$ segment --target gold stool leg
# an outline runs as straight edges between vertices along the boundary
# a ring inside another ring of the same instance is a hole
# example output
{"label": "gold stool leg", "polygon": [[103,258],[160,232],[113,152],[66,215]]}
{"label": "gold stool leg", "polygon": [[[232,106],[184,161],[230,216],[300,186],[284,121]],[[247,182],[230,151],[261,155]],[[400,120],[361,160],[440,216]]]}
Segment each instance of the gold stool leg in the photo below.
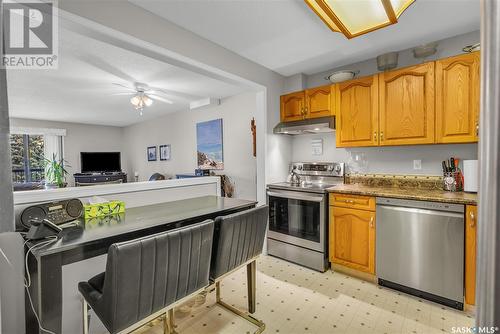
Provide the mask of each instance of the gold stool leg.
{"label": "gold stool leg", "polygon": [[85,299],[83,297],[82,301],[82,305],[83,329],[83,334],[88,334],[89,332],[89,328],[88,309],[88,305]]}
{"label": "gold stool leg", "polygon": [[162,318],[163,318],[163,333],[166,334],[170,334],[170,329],[168,319],[168,312],[165,312],[165,313]]}
{"label": "gold stool leg", "polygon": [[242,311],[228,304],[221,300],[220,291],[220,282],[216,282],[216,302],[221,306],[239,316],[256,326],[259,328],[254,332],[254,334],[258,334],[262,333],[265,329],[265,323]]}
{"label": "gold stool leg", "polygon": [[169,309],[165,314],[163,319],[164,321],[164,334],[177,334],[176,330],[175,332],[174,317],[174,309]]}
{"label": "gold stool leg", "polygon": [[256,261],[252,261],[251,263],[247,264],[247,275],[248,307],[249,313],[254,313],[255,311],[256,305],[255,307],[256,301]]}

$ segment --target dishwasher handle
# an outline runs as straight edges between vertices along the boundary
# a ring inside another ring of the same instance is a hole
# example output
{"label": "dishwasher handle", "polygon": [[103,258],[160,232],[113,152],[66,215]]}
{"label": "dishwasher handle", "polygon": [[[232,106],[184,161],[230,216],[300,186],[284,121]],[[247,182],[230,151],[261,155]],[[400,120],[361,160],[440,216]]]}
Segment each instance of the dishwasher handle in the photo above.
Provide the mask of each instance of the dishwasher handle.
{"label": "dishwasher handle", "polygon": [[440,216],[448,217],[461,218],[463,219],[464,217],[463,213],[452,212],[448,211],[435,210],[416,208],[405,207],[393,206],[382,205],[378,204],[377,207],[377,211],[380,209],[385,209],[395,211],[405,212],[417,214],[435,215]]}
{"label": "dishwasher handle", "polygon": [[454,212],[464,214],[465,212],[465,206],[462,204],[440,202],[430,201],[425,201],[405,199],[394,198],[380,197],[376,197],[376,204],[379,205],[400,207],[413,208],[442,211]]}

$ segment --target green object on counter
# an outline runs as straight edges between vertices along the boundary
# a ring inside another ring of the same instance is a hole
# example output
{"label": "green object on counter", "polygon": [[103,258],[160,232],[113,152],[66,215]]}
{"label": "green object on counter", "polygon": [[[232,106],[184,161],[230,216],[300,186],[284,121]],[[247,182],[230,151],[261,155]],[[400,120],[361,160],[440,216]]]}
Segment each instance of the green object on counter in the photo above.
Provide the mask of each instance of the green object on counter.
{"label": "green object on counter", "polygon": [[86,220],[98,217],[113,215],[125,212],[125,203],[122,201],[111,201],[106,203],[90,204],[85,204],[84,206],[85,212],[84,217]]}
{"label": "green object on counter", "polygon": [[106,226],[111,226],[121,224],[125,221],[125,214],[123,213],[118,213],[120,214],[115,214],[111,215],[92,218],[86,218],[84,223],[85,229],[92,229],[101,227]]}

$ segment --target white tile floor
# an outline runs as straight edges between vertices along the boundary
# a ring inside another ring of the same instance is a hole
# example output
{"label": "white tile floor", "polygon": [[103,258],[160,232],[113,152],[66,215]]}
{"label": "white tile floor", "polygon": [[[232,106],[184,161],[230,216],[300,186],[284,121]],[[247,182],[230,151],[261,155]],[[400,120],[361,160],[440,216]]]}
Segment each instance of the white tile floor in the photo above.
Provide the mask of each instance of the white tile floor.
{"label": "white tile floor", "polygon": [[[319,273],[269,256],[262,256],[257,263],[257,301],[255,317],[267,323],[265,333],[282,333],[293,334],[298,333],[410,333],[450,333],[453,327],[474,326],[474,319],[472,315],[385,288],[336,272]],[[176,329],[179,334],[240,333],[253,333],[257,328],[215,304],[215,291],[208,295],[205,305],[191,308],[191,313],[176,313]],[[222,299],[228,303],[245,310],[247,306],[246,285],[246,271],[242,269],[223,280]],[[161,327],[157,326],[140,332],[151,334],[162,333]]]}

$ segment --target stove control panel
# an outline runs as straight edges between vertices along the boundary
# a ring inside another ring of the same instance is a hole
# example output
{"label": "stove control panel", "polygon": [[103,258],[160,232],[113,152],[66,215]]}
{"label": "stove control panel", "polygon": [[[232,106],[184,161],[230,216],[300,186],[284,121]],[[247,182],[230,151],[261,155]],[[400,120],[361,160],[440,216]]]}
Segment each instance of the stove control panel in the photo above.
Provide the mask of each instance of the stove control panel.
{"label": "stove control panel", "polygon": [[344,176],[345,164],[343,163],[327,163],[319,162],[315,163],[299,162],[295,162],[290,165],[290,171],[295,171],[297,174],[302,175],[330,176]]}

